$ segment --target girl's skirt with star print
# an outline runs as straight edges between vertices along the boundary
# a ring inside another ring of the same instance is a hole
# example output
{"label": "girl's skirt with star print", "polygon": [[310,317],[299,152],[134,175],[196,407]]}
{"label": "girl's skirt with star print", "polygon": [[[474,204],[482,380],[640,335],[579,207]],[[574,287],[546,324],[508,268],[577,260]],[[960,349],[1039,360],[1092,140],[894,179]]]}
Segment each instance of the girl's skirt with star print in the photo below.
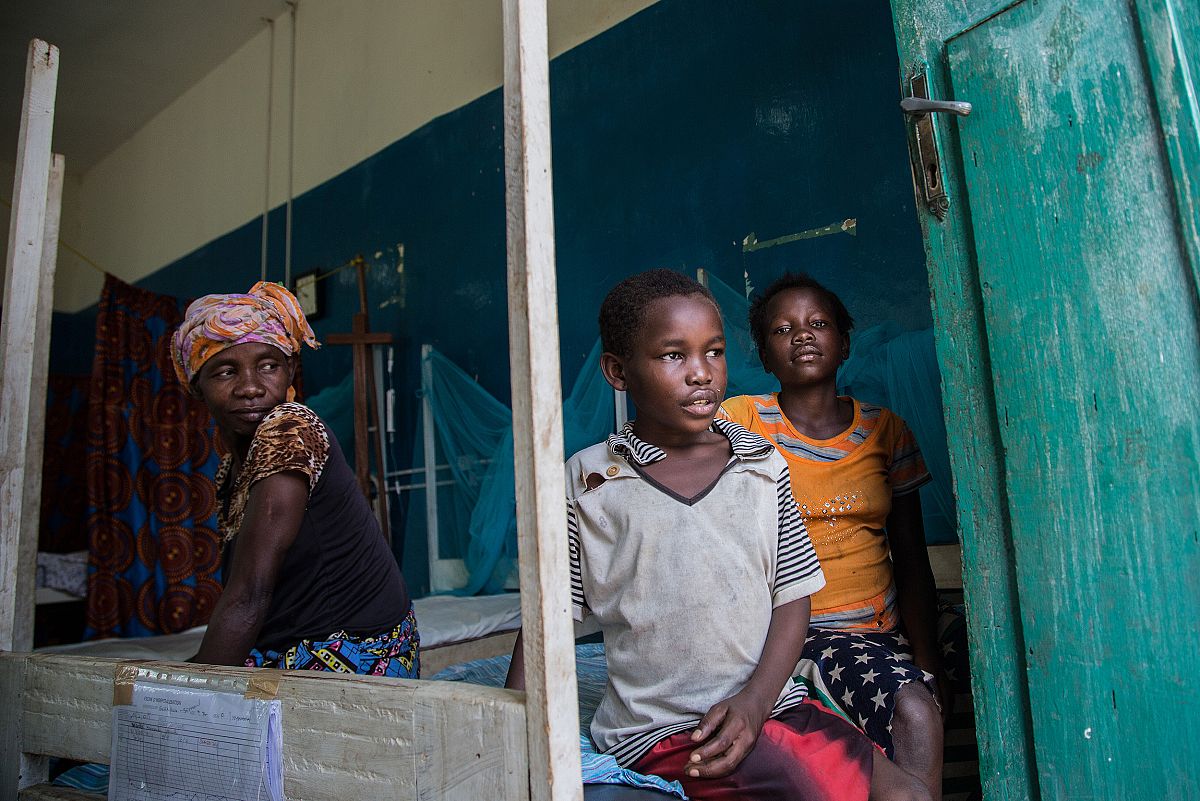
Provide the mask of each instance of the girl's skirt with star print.
{"label": "girl's skirt with star print", "polygon": [[809,629],[799,668],[799,678],[818,685],[817,696],[825,695],[893,759],[894,752],[890,726],[896,702],[896,694],[905,684],[919,682],[932,692],[933,677],[915,665],[906,640],[899,632],[863,632],[813,628]]}
{"label": "girl's skirt with star print", "polygon": [[405,678],[419,678],[419,636],[414,610],[411,606],[404,620],[390,631],[371,637],[357,637],[342,631],[336,632],[323,639],[304,640],[282,652],[252,650],[246,660],[245,666],[298,670],[312,670]]}

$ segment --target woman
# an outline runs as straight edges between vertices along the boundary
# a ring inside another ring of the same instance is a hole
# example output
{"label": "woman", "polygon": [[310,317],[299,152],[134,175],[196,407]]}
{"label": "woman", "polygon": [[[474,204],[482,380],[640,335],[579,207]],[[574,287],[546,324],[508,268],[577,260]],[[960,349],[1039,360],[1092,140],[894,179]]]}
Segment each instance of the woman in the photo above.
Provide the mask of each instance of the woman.
{"label": "woman", "polygon": [[279,284],[259,282],[246,294],[210,295],[191,303],[171,343],[177,376],[207,405],[226,451],[217,473],[218,517],[223,546],[224,589],[194,662],[408,677],[417,677],[419,637],[411,602],[395,560],[336,440],[318,416],[294,399],[292,385],[300,346],[320,347],[294,296]]}

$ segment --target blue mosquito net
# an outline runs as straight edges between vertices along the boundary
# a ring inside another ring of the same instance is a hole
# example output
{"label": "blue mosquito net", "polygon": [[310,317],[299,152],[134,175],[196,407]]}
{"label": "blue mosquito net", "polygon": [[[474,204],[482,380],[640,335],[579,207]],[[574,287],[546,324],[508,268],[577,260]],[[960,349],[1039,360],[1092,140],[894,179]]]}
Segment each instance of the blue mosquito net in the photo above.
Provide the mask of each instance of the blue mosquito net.
{"label": "blue mosquito net", "polygon": [[[461,560],[466,573],[465,584],[452,590],[460,595],[503,591],[516,559],[515,492],[511,411],[441,353],[431,349],[421,365],[430,372],[430,396],[438,463],[448,466],[439,473],[443,486],[438,488],[438,552],[441,559]],[[955,516],[940,395],[940,380],[931,330],[903,331],[889,323],[855,333],[850,355],[839,374],[839,392],[890,408],[903,417],[917,437],[933,480],[921,490],[927,542],[955,542]],[[601,347],[597,339],[563,404],[564,451],[567,455],[604,439],[614,428],[614,394],[598,370]],[[748,301],[744,294],[709,276],[709,287],[720,305],[726,325],[729,395],[768,393],[779,387],[759,362],[747,324]],[[406,523],[408,542],[427,537],[419,501],[410,505]],[[423,465],[423,421],[419,417],[412,465]]]}
{"label": "blue mosquito net", "polygon": [[319,392],[304,399],[304,403],[322,418],[334,435],[348,459],[353,459],[354,443],[354,415],[353,374],[349,372],[342,381],[323,389]]}
{"label": "blue mosquito net", "polygon": [[[431,399],[439,463],[448,465],[454,485],[440,488],[438,510],[439,558],[461,560],[468,576],[465,585],[453,591],[462,595],[502,592],[516,559],[515,486],[511,411],[443,355],[431,349],[423,365],[431,376]],[[614,416],[614,393],[599,371],[600,343],[596,340],[569,395],[563,401],[564,450],[567,455],[604,439],[612,431]],[[410,513],[407,522],[409,540],[425,537],[424,516]],[[413,466],[423,464],[423,420],[418,422]]]}

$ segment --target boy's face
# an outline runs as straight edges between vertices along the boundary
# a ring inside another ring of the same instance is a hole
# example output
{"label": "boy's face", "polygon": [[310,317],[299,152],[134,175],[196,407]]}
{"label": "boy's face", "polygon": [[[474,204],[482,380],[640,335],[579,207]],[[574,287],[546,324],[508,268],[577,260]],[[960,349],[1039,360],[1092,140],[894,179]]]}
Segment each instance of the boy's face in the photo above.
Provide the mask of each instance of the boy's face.
{"label": "boy's face", "polygon": [[607,380],[615,388],[629,393],[637,409],[636,425],[639,437],[652,441],[676,439],[681,435],[690,436],[706,431],[710,426],[724,396],[727,380],[723,326],[715,305],[701,294],[660,298],[646,309],[645,320],[636,336],[632,353],[626,359],[607,352],[602,357],[601,366]]}
{"label": "boy's face", "polygon": [[767,303],[766,328],[762,358],[765,369],[776,376],[784,388],[836,380],[837,370],[848,355],[849,337],[838,330],[832,309],[819,293],[809,289],[788,289],[777,294]]}

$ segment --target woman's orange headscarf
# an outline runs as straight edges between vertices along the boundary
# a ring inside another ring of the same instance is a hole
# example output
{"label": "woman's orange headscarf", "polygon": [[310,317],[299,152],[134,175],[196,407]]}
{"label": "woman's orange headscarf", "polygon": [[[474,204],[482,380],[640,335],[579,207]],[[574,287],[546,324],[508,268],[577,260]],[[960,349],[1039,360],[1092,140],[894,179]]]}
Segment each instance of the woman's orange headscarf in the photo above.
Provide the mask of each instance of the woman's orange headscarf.
{"label": "woman's orange headscarf", "polygon": [[245,294],[217,294],[204,296],[191,303],[185,313],[185,319],[172,338],[173,363],[180,381],[188,386],[206,361],[226,348],[249,342],[269,343],[290,355],[296,354],[303,344],[315,349],[320,346],[295,297],[281,284],[259,281]]}

